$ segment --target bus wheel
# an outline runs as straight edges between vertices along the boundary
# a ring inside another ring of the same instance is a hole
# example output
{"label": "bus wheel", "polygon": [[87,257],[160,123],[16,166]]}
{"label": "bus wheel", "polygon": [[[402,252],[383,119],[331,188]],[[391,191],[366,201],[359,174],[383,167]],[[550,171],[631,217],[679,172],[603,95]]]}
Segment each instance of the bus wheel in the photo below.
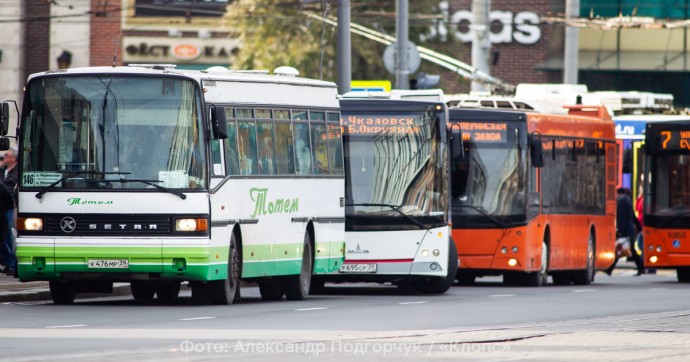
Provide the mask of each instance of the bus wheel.
{"label": "bus wheel", "polygon": [[542,243],[541,266],[539,271],[528,274],[527,276],[525,286],[531,286],[538,287],[547,284],[548,276],[548,269],[549,251],[548,246],[544,240]]}
{"label": "bus wheel", "polygon": [[594,238],[592,233],[589,234],[587,253],[587,260],[586,269],[582,270],[576,272],[574,278],[574,284],[579,285],[590,285],[594,278],[595,255],[594,250]]}
{"label": "bus wheel", "polygon": [[306,233],[304,241],[302,263],[300,274],[283,277],[282,281],[282,286],[286,296],[287,300],[303,300],[308,296],[311,284],[312,270],[312,256],[311,243],[309,233]]}
{"label": "bus wheel", "polygon": [[449,243],[448,254],[449,252],[447,268],[447,274],[445,278],[436,278],[429,280],[417,280],[412,283],[412,286],[417,292],[427,294],[443,294],[453,285],[458,269],[458,259],[457,250],[452,238]]}
{"label": "bus wheel", "polygon": [[260,294],[263,300],[268,301],[276,301],[281,300],[284,294],[280,284],[279,280],[275,279],[267,279],[259,282],[259,288]]}
{"label": "bus wheel", "polygon": [[140,281],[136,282],[134,281],[130,283],[130,287],[133,298],[137,300],[148,301],[152,300],[156,291],[156,289],[152,283],[144,281]]}
{"label": "bus wheel", "polygon": [[230,240],[229,251],[227,266],[227,275],[225,279],[209,281],[207,284],[208,291],[211,302],[218,305],[227,305],[232,304],[235,300],[236,294],[239,287],[239,254],[236,241],[235,234],[233,233]]}
{"label": "bus wheel", "polygon": [[73,303],[75,298],[75,291],[73,287],[69,282],[57,281],[50,281],[49,286],[51,298],[55,304],[60,304],[64,305]]}
{"label": "bus wheel", "polygon": [[179,282],[172,281],[170,282],[160,282],[156,287],[156,293],[158,300],[163,301],[171,301],[175,300],[178,296],[180,291],[181,283]]}
{"label": "bus wheel", "polygon": [[685,283],[690,283],[690,267],[680,267],[676,269],[677,273],[677,276],[678,282]]}

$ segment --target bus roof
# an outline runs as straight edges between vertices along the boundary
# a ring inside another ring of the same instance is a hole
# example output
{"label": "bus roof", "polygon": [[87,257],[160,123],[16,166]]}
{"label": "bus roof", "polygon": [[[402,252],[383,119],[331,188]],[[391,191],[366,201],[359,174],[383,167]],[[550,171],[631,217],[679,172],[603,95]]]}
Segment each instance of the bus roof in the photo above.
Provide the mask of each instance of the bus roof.
{"label": "bus roof", "polygon": [[220,80],[246,82],[254,82],[298,84],[321,87],[336,88],[336,83],[288,75],[279,71],[282,67],[275,69],[281,74],[270,74],[266,71],[235,71],[231,70],[221,71],[219,67],[214,67],[208,70],[193,70],[177,69],[170,65],[133,65],[129,66],[120,66],[112,67],[106,66],[75,68],[71,68],[62,70],[53,70],[31,74],[28,79],[32,79],[40,76],[63,75],[115,74],[138,75],[170,75],[185,76],[198,81],[205,80]]}

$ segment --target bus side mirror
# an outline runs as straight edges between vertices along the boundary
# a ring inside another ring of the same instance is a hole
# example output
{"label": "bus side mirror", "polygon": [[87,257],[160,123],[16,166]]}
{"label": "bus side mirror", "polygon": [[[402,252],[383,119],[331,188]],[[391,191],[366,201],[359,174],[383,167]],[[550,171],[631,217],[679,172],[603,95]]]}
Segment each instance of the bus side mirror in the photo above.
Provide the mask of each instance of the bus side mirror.
{"label": "bus side mirror", "polygon": [[541,135],[533,133],[530,138],[530,155],[531,163],[533,167],[540,168],[544,166],[543,150],[542,146]]}
{"label": "bus side mirror", "polygon": [[5,151],[9,149],[10,147],[10,139],[6,137],[0,137],[0,151]]}
{"label": "bus side mirror", "polygon": [[220,106],[213,106],[211,110],[211,120],[212,134],[214,139],[228,139],[228,129],[226,112],[224,107]]}
{"label": "bus side mirror", "polygon": [[462,133],[459,127],[454,127],[451,124],[450,135],[451,161],[460,161],[464,159],[464,147],[462,137]]}
{"label": "bus side mirror", "polygon": [[0,112],[0,135],[4,136],[7,135],[8,131],[9,123],[9,103],[5,102],[2,103],[2,108]]}

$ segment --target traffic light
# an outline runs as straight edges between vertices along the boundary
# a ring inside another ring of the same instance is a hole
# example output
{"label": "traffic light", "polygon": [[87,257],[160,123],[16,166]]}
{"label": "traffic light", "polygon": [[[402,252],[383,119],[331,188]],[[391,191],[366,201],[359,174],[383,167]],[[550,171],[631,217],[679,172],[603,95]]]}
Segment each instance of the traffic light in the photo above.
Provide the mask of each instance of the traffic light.
{"label": "traffic light", "polygon": [[427,74],[420,72],[415,79],[410,79],[410,89],[430,89],[438,87],[440,80],[440,75]]}

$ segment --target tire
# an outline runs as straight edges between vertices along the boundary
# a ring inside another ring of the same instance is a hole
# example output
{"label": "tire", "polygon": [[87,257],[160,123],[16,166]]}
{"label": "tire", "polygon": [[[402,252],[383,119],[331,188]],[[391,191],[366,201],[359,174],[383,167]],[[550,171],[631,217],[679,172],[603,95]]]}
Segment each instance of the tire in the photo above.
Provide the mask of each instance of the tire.
{"label": "tire", "polygon": [[181,283],[174,281],[169,281],[165,282],[161,282],[156,285],[156,293],[158,301],[164,301],[169,302],[175,300],[178,296],[180,291]]}
{"label": "tire", "polygon": [[455,244],[452,239],[449,242],[448,255],[447,274],[445,278],[436,278],[429,280],[417,280],[412,283],[412,286],[417,292],[425,294],[442,294],[449,290],[455,281],[456,276],[458,272],[458,256]]}
{"label": "tire", "polygon": [[313,256],[311,242],[309,234],[307,233],[304,239],[302,262],[300,274],[283,277],[281,281],[282,287],[287,300],[304,300],[309,294],[313,268]]}
{"label": "tire", "polygon": [[155,285],[150,282],[141,281],[137,282],[132,281],[130,285],[131,292],[134,299],[144,301],[149,301],[153,299],[156,291]]}
{"label": "tire", "polygon": [[690,267],[680,267],[676,269],[678,282],[685,283],[690,283]]}
{"label": "tire", "polygon": [[227,268],[227,275],[225,279],[221,280],[215,280],[207,282],[207,287],[211,303],[218,305],[228,305],[233,303],[238,295],[237,290],[239,287],[239,253],[234,233],[233,233],[230,241]]}
{"label": "tire", "polygon": [[594,235],[590,232],[588,240],[587,259],[587,263],[585,269],[575,272],[574,279],[574,284],[579,285],[589,285],[594,280],[595,268]]}
{"label": "tire", "polygon": [[549,251],[548,246],[544,240],[542,246],[541,267],[539,271],[530,273],[526,275],[525,282],[525,286],[539,287],[547,284],[548,278],[548,271]]}
{"label": "tire", "polygon": [[50,281],[49,286],[51,298],[55,304],[66,305],[72,304],[74,302],[76,293],[73,287],[69,282],[59,281]]}
{"label": "tire", "polygon": [[263,300],[268,301],[275,301],[282,300],[283,292],[280,281],[276,279],[268,279],[259,282],[259,288],[260,294]]}

